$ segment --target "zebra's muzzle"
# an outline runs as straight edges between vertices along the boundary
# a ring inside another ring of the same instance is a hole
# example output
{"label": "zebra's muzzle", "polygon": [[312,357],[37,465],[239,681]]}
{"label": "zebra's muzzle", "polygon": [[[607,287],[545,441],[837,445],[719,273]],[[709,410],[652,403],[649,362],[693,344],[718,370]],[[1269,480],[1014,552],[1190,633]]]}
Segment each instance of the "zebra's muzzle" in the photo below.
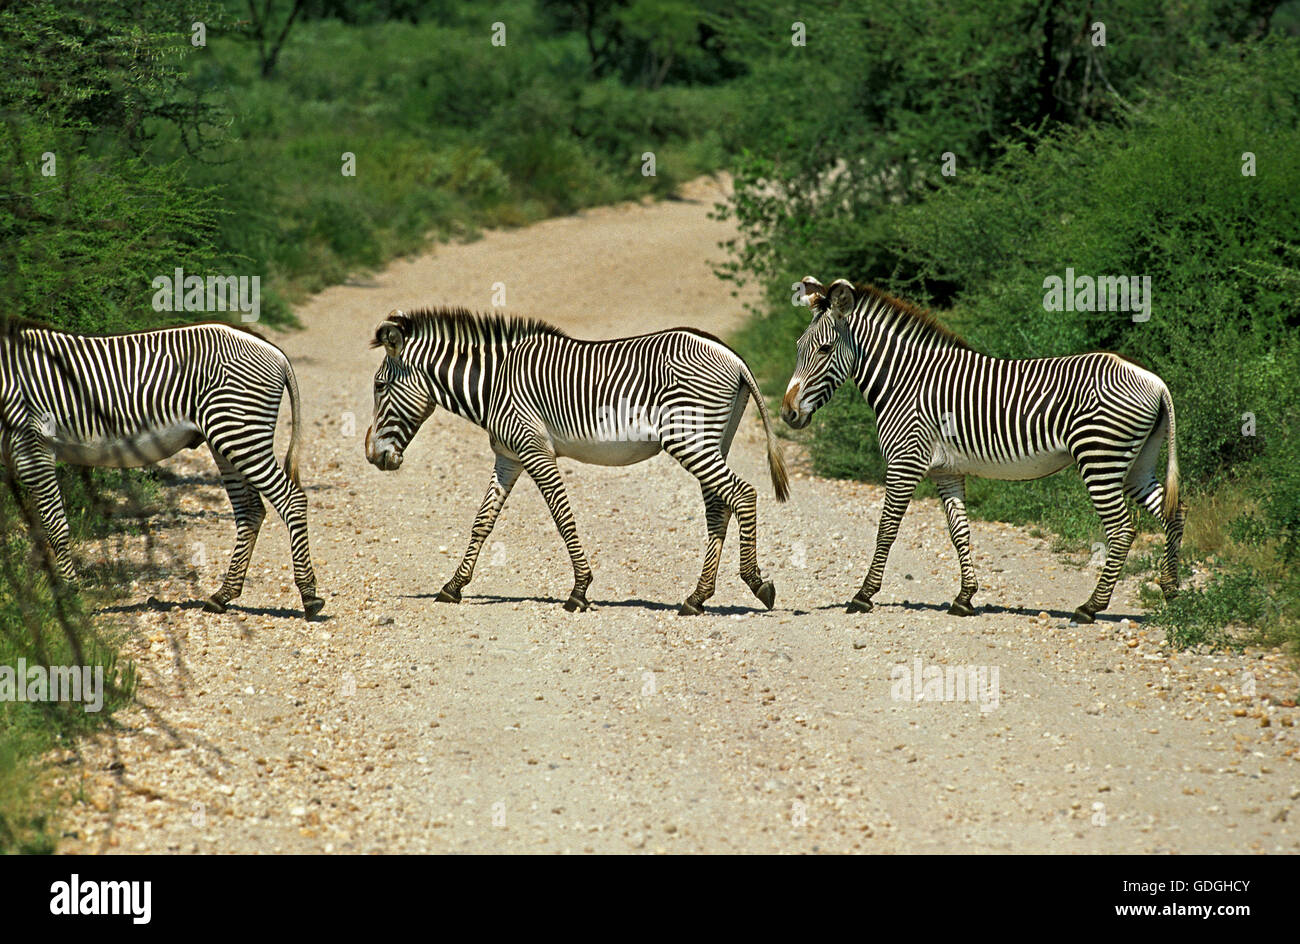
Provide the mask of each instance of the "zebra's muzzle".
{"label": "zebra's muzzle", "polygon": [[784,422],[791,427],[797,429],[801,429],[807,426],[811,419],[811,414],[802,413],[793,409],[783,409],[781,415]]}
{"label": "zebra's muzzle", "polygon": [[378,468],[384,471],[391,471],[399,469],[403,460],[403,454],[395,448],[376,449],[374,443],[373,428],[368,428],[365,439],[365,449],[367,460]]}
{"label": "zebra's muzzle", "polygon": [[781,413],[782,420],[793,428],[800,429],[808,425],[812,415],[803,411],[799,405],[800,386],[793,383],[783,399]]}
{"label": "zebra's muzzle", "polygon": [[792,382],[785,395],[782,402],[781,417],[786,424],[797,429],[807,426],[811,418],[811,414],[806,413],[799,408],[799,395],[801,391],[801,385],[796,382]]}

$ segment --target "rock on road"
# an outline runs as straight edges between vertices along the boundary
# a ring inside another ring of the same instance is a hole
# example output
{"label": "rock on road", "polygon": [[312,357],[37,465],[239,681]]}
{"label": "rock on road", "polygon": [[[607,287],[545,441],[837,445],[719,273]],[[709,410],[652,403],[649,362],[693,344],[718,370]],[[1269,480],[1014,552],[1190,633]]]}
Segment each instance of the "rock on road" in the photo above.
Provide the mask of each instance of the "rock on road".
{"label": "rock on road", "polygon": [[[934,501],[916,501],[905,519],[873,614],[842,612],[865,573],[883,493],[875,486],[796,475],[789,505],[775,504],[763,457],[761,427],[751,406],[731,454],[735,469],[759,488],[759,562],[777,586],[776,610],[766,613],[739,579],[734,524],[708,615],[679,619],[675,609],[697,580],[706,532],[697,482],[665,456],[618,470],[561,462],[580,532],[595,569],[591,613],[562,611],[573,574],[537,488],[520,481],[458,606],[433,602],[462,552],[492,465],[484,433],[441,410],[426,423],[396,474],[370,468],[361,450],[378,356],[366,343],[388,310],[450,303],[488,311],[495,283],[504,283],[508,313],[546,318],[578,336],[613,337],[684,324],[724,334],[740,323],[743,302],[710,273],[731,224],[708,219],[718,185],[698,180],[678,200],[598,209],[396,261],[379,275],[327,290],[298,308],[303,330],[275,335],[296,364],[308,429],[303,461],[312,545],[326,619],[302,621],[282,522],[267,517],[242,598],[217,617],[187,603],[217,588],[234,539],[233,520],[205,449],[166,463],[185,482],[168,490],[181,513],[153,524],[153,538],[175,561],[143,576],[104,618],[127,629],[126,654],[140,666],[139,705],[120,714],[121,730],[86,743],[61,784],[88,797],[68,812],[64,852],[1294,852],[1300,846],[1295,677],[1277,652],[1220,655],[1170,652],[1135,602],[1142,575],[1126,578],[1096,626],[1068,627],[1069,612],[1090,593],[1096,571],[1052,554],[1049,541],[1003,525],[973,522],[981,614],[961,620],[944,612],[959,579],[942,513]],[[903,686],[919,668],[921,682],[949,668],[975,687],[931,686],[919,702]]]}

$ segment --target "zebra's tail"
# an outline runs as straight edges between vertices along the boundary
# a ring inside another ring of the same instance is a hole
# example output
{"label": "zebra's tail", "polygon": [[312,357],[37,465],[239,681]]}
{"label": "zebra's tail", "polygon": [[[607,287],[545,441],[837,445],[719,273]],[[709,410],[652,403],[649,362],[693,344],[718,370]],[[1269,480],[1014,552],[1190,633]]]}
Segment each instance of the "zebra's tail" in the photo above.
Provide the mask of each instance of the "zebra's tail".
{"label": "zebra's tail", "polygon": [[298,463],[298,449],[301,437],[301,418],[299,389],[291,362],[285,356],[285,383],[289,397],[292,425],[290,439],[284,462],[284,472],[295,484],[300,486]]}
{"label": "zebra's tail", "polygon": [[1168,454],[1167,469],[1162,508],[1163,515],[1167,521],[1172,521],[1179,507],[1179,470],[1176,451],[1176,427],[1174,409],[1171,396],[1167,387],[1163,387],[1161,393],[1162,405],[1167,417]]}
{"label": "zebra's tail", "polygon": [[777,501],[784,502],[789,498],[788,474],[779,444],[774,437],[771,422],[771,418],[756,381],[746,364],[741,359],[740,363],[742,376],[757,407],[763,423],[766,438],[769,469]]}

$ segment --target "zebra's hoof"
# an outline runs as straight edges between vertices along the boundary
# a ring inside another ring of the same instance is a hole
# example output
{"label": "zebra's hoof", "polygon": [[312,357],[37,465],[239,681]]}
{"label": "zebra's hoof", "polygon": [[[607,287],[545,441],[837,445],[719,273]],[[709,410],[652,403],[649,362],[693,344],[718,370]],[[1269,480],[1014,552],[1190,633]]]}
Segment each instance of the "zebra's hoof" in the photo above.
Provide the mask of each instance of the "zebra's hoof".
{"label": "zebra's hoof", "polygon": [[304,615],[306,620],[313,620],[320,614],[326,602],[321,598],[313,595],[303,597]]}
{"label": "zebra's hoof", "polygon": [[1080,607],[1074,611],[1073,620],[1080,624],[1091,624],[1095,622],[1095,614],[1083,607]]}
{"label": "zebra's hoof", "polygon": [[754,592],[755,596],[763,603],[767,610],[773,609],[775,598],[775,589],[772,581],[764,581]]}
{"label": "zebra's hoof", "polygon": [[226,612],[226,604],[214,596],[204,601],[202,609],[206,612],[220,614]]}
{"label": "zebra's hoof", "polygon": [[569,612],[586,611],[590,608],[590,604],[584,595],[573,593],[564,604],[564,609]]}
{"label": "zebra's hoof", "polygon": [[702,615],[703,611],[702,607],[692,602],[688,599],[682,603],[678,611],[678,616],[695,616]]}
{"label": "zebra's hoof", "polygon": [[874,607],[871,600],[856,596],[850,600],[846,608],[846,612],[851,613],[867,613],[872,611]]}
{"label": "zebra's hoof", "polygon": [[966,617],[974,615],[976,611],[970,604],[956,599],[951,605],[947,612],[951,615],[962,617]]}
{"label": "zebra's hoof", "polygon": [[448,585],[441,589],[436,598],[436,602],[453,603],[460,603],[462,598],[460,591]]}
{"label": "zebra's hoof", "polygon": [[1161,587],[1163,598],[1166,602],[1171,601],[1177,597],[1180,591],[1176,585],[1175,586],[1161,585]]}

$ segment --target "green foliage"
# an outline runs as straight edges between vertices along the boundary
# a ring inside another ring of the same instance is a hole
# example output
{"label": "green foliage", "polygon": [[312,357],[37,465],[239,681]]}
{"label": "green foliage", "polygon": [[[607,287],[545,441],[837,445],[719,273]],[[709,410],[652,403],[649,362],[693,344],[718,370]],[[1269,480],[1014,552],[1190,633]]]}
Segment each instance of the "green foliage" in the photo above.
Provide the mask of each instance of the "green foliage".
{"label": "green foliage", "polygon": [[[2,290],[9,313],[84,332],[109,332],[174,323],[176,315],[152,311],[152,279],[180,267],[193,274],[221,269],[221,258],[212,245],[217,214],[208,197],[190,191],[177,165],[152,166],[142,157],[121,153],[94,155],[71,134],[41,123],[10,124],[0,130],[1,145],[13,159],[0,166],[0,250],[6,276]],[[44,153],[52,154],[58,176],[46,178],[37,171]]]}
{"label": "green foliage", "polygon": [[[591,78],[582,37],[543,29],[530,4],[516,3],[477,13],[464,9],[453,19],[371,22],[352,27],[334,18],[297,23],[270,80],[262,78],[256,52],[234,37],[210,33],[208,48],[195,52],[189,83],[231,113],[230,141],[213,159],[186,163],[187,184],[217,194],[222,208],[215,243],[224,253],[254,261],[273,287],[292,296],[314,291],[426,244],[430,237],[469,236],[486,227],[517,225],[622,199],[669,194],[679,182],[720,167],[729,146],[727,118],[741,110],[738,93],[727,87],[667,86],[657,91]],[[161,131],[159,154],[184,154],[178,131]],[[491,22],[507,21],[507,46],[490,44]],[[655,152],[656,176],[642,176],[642,154]],[[343,154],[355,155],[355,176],[343,175]]]}
{"label": "green foliage", "polygon": [[84,704],[67,702],[0,701],[0,853],[54,852],[57,799],[47,793],[47,770],[39,758],[55,748],[72,746],[75,737],[95,731],[134,697],[135,681],[134,664],[118,662],[118,639],[103,630],[92,631],[79,596],[53,590],[42,562],[33,558],[31,542],[22,524],[11,519],[12,499],[7,496],[0,517],[6,536],[0,546],[0,666],[85,666],[103,674],[103,703],[98,712],[86,711]]}
{"label": "green foliage", "polygon": [[1185,592],[1162,606],[1153,617],[1154,624],[1163,627],[1170,645],[1179,648],[1203,644],[1217,648],[1236,646],[1240,643],[1224,630],[1230,624],[1257,626],[1264,622],[1269,609],[1268,599],[1258,575],[1243,569],[1216,576],[1204,587]]}
{"label": "green foliage", "polygon": [[[591,76],[618,76],[623,82],[655,90],[669,83],[713,84],[745,73],[746,66],[725,34],[724,22],[735,4],[714,0],[693,3],[686,0],[542,0],[540,7],[553,31],[583,35]],[[765,5],[757,4],[746,9],[745,16],[756,19]]]}
{"label": "green foliage", "polygon": [[217,110],[182,87],[179,62],[183,38],[175,26],[153,27],[150,22],[170,22],[162,3],[151,1],[129,10],[108,1],[73,5],[38,2],[0,10],[0,42],[13,66],[0,80],[0,146],[6,158],[0,164],[0,292],[7,315],[46,321],[75,330],[107,332],[174,322],[178,316],[151,311],[152,279],[181,267],[192,273],[231,269],[238,260],[214,246],[218,214],[212,194],[190,188],[176,160],[158,161],[154,152],[158,134],[170,135],[184,151],[205,140]]}
{"label": "green foliage", "polygon": [[[754,107],[748,110],[755,128],[746,138],[764,142],[737,170],[737,197],[729,208],[743,232],[727,274],[742,281],[756,277],[765,288],[785,295],[785,286],[809,272],[852,272],[855,279],[886,283],[915,279],[915,259],[895,244],[885,228],[892,207],[921,200],[945,183],[941,168],[945,153],[954,156],[959,181],[971,170],[988,167],[1009,149],[1033,142],[1045,129],[1114,122],[1128,114],[1141,96],[1170,88],[1187,64],[1260,29],[1261,17],[1246,9],[1222,8],[1210,2],[1120,2],[1101,15],[1090,3],[1005,0],[996,3],[844,4],[807,4],[798,15],[808,25],[808,47],[790,46],[788,11],[774,6],[766,23],[755,13],[750,23],[729,26],[747,39],[760,29],[768,42],[785,48],[765,70]],[[925,293],[946,304],[951,286],[933,285]],[[1094,22],[1107,23],[1106,46],[1095,45]]]}
{"label": "green foliage", "polygon": [[[0,487],[0,602],[0,664],[16,674],[24,667],[87,667],[102,679],[102,703],[96,711],[87,711],[84,703],[0,700],[0,852],[53,852],[57,798],[48,794],[47,780],[49,769],[40,758],[55,748],[72,746],[77,737],[97,731],[135,696],[135,665],[119,661],[119,638],[114,628],[92,625],[85,597],[54,578],[49,564],[32,539],[36,516],[7,477]],[[74,534],[103,534],[108,528],[104,502],[130,505],[135,495],[131,481],[118,472],[93,477],[84,470],[63,470],[62,485]],[[92,594],[111,597],[123,583],[121,575],[107,575],[107,584],[88,574],[82,585],[99,583]],[[101,478],[114,487],[102,487]]]}
{"label": "green foliage", "polygon": [[[1166,98],[1149,102],[1120,127],[1098,128],[1037,139],[1034,148],[1016,147],[987,172],[971,172],[923,202],[892,213],[895,242],[917,267],[914,283],[957,286],[951,319],[976,347],[998,356],[1045,356],[1095,348],[1119,350],[1153,368],[1171,386],[1179,415],[1179,463],[1188,478],[1199,482],[1265,451],[1297,404],[1294,380],[1300,350],[1294,328],[1300,325],[1300,261],[1295,220],[1300,217],[1300,168],[1285,156],[1300,151],[1300,100],[1292,90],[1300,46],[1285,44],[1260,47],[1221,60]],[[1150,276],[1154,302],[1150,322],[1135,321],[1125,312],[1044,311],[1044,278],[1065,275],[1067,266],[1077,273]],[[1265,164],[1257,176],[1243,176],[1241,154],[1249,149]],[[1257,434],[1243,435],[1243,413],[1257,417]]]}

